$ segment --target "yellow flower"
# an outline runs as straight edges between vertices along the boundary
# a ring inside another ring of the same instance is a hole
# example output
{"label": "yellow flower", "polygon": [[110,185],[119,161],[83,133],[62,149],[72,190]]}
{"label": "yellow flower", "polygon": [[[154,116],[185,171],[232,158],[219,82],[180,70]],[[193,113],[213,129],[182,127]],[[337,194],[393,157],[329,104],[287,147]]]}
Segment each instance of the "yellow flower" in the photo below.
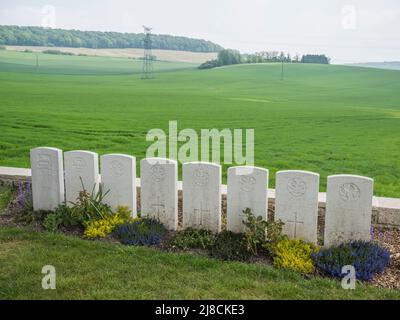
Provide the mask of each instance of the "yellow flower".
{"label": "yellow flower", "polygon": [[84,236],[91,239],[99,238],[103,238],[112,233],[117,226],[129,221],[134,221],[140,218],[130,218],[131,211],[126,207],[119,206],[114,214],[106,217],[102,219],[89,221],[85,223],[85,227]]}
{"label": "yellow flower", "polygon": [[302,273],[310,273],[314,272],[314,265],[311,256],[312,253],[319,251],[319,248],[313,244],[304,242],[300,240],[294,240],[284,239],[279,242],[273,247],[273,262],[274,266],[291,270]]}

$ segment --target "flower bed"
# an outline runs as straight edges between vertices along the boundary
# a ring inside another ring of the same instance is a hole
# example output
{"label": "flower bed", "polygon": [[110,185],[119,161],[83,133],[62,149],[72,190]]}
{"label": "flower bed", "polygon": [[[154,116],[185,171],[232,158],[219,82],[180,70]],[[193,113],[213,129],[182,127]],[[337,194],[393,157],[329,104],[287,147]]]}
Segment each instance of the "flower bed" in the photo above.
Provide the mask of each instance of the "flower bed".
{"label": "flower bed", "polygon": [[32,212],[30,184],[23,184],[14,190],[12,200],[3,216],[9,219],[0,219],[0,223],[15,225],[34,225],[37,230],[45,230],[51,232],[73,233],[87,239],[102,239],[116,241],[126,245],[146,245],[165,250],[200,252],[218,259],[250,262],[255,261],[271,264],[278,268],[288,269],[298,273],[313,275],[323,274],[338,278],[342,277],[341,270],[342,264],[351,264],[356,267],[358,280],[370,281],[373,285],[399,289],[400,269],[399,256],[400,231],[396,230],[379,232],[375,230],[373,234],[375,242],[350,242],[337,247],[321,250],[315,245],[298,240],[291,240],[281,234],[283,223],[266,221],[255,215],[248,209],[243,212],[246,217],[244,234],[237,234],[226,231],[216,234],[209,231],[189,229],[176,232],[168,231],[157,221],[140,217],[132,218],[129,209],[120,206],[114,213],[103,201],[105,193],[100,189],[96,195],[83,190],[76,202],[69,205],[62,205],[52,212]]}

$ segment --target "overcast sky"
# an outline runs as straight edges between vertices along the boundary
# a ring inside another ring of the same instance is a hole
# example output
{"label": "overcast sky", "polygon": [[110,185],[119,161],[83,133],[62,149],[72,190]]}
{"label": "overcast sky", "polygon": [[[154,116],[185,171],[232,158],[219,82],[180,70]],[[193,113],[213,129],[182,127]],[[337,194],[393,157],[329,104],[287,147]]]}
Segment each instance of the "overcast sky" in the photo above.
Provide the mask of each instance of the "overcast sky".
{"label": "overcast sky", "polygon": [[[331,57],[334,63],[400,60],[400,0],[220,0],[64,0],[0,0],[0,25],[25,25],[40,26],[44,24],[69,29],[132,32],[141,32],[143,24],[154,27],[154,33],[180,35],[210,40],[228,48],[238,49],[242,52],[252,52],[264,50],[283,50],[292,54],[317,53],[324,53]],[[55,15],[51,15],[54,7]]]}

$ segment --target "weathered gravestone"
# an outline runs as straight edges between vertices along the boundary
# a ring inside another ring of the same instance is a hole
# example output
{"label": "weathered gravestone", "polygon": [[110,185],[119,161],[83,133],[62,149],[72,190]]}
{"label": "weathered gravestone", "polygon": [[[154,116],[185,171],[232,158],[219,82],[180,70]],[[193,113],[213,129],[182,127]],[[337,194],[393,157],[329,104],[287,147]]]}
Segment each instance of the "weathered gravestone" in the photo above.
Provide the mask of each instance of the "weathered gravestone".
{"label": "weathered gravestone", "polygon": [[178,226],[178,193],[177,188],[178,170],[176,161],[162,158],[148,158],[141,160],[140,165],[141,187],[141,213],[143,217],[147,217],[155,219],[159,221],[163,224],[170,230],[176,230]]}
{"label": "weathered gravestone", "polygon": [[239,167],[232,167],[228,169],[227,202],[227,230],[232,231],[237,233],[241,233],[245,231],[245,226],[242,222],[247,220],[242,211],[248,208],[257,216],[262,216],[266,221],[267,217],[267,205],[268,201],[267,197],[268,179],[268,175],[269,173],[267,169],[245,166]]}
{"label": "weathered gravestone", "polygon": [[201,162],[192,162],[183,165],[183,228],[205,229],[215,232],[221,231],[221,166],[216,164]]}
{"label": "weathered gravestone", "polygon": [[99,185],[98,155],[99,154],[87,151],[70,151],[64,153],[65,177],[66,201],[69,206],[72,202],[76,202],[80,192],[84,189],[90,193],[97,193]]}
{"label": "weathered gravestone", "polygon": [[40,147],[31,150],[30,155],[32,174],[32,188],[33,206],[34,210],[45,210],[49,211],[55,209],[57,206],[65,201],[64,192],[64,178],[63,167],[62,150],[52,148]]}
{"label": "weathered gravestone", "polygon": [[118,206],[127,206],[132,213],[132,217],[136,217],[137,213],[136,198],[136,158],[131,156],[120,154],[110,154],[101,156],[101,181],[104,192],[108,192],[104,200],[114,210],[116,210]]}
{"label": "weathered gravestone", "polygon": [[281,220],[285,223],[282,232],[291,239],[299,239],[317,244],[318,199],[319,185],[319,174],[305,171],[296,171],[281,171],[276,173],[276,188],[275,211],[275,220]]}
{"label": "weathered gravestone", "polygon": [[373,186],[373,179],[365,177],[350,175],[335,175],[328,177],[327,190],[324,245],[329,246],[335,245],[352,240],[371,240],[370,232],[372,212]]}

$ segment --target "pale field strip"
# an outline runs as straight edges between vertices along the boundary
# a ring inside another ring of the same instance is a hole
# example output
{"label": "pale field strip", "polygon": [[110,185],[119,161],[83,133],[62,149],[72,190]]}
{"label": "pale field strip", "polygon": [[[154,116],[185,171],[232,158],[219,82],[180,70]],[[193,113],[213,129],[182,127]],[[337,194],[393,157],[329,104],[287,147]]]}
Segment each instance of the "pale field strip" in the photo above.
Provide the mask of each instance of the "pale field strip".
{"label": "pale field strip", "polygon": [[[82,54],[90,56],[107,57],[130,58],[135,58],[137,59],[143,57],[143,49],[130,48],[122,49],[99,49],[83,48],[61,47],[33,46],[6,46],[6,49],[10,51],[22,51],[29,50],[35,52],[41,52],[47,50],[58,50],[64,52],[72,53],[76,55]],[[160,50],[153,49],[152,51],[154,56],[156,56],[157,60],[179,62],[193,63],[200,64],[206,61],[216,59],[217,53],[190,52],[188,51]]]}
{"label": "pale field strip", "polygon": [[[0,167],[0,178],[6,178],[19,180],[28,179],[28,181],[31,177],[31,169],[10,167]],[[373,207],[378,208],[387,209],[391,209],[400,210],[400,198],[393,198],[379,197],[373,196]],[[318,202],[324,204],[326,201],[326,192],[319,192]],[[268,199],[275,199],[275,189],[268,188]],[[222,184],[221,189],[221,193],[227,195],[227,186]],[[178,181],[178,190],[182,190],[182,181]],[[136,183],[137,187],[140,187],[140,178],[136,178]]]}

